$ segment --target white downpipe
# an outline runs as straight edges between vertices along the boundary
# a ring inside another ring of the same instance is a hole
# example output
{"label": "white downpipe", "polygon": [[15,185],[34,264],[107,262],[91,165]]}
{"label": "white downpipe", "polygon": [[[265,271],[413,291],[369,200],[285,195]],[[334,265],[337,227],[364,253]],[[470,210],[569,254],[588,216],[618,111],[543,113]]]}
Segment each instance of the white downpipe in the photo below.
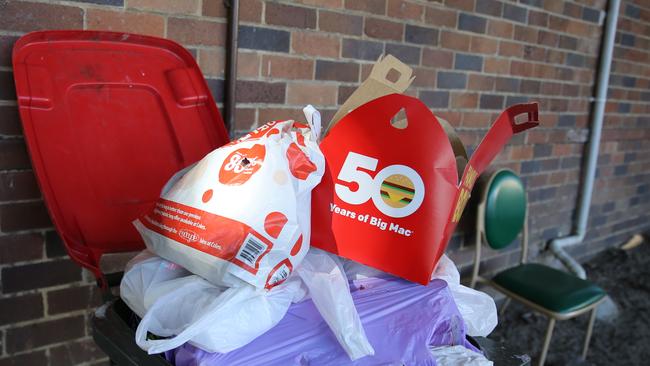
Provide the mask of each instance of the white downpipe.
{"label": "white downpipe", "polygon": [[564,265],[571,272],[582,279],[586,279],[586,273],[583,267],[565,251],[564,247],[580,243],[584,240],[586,233],[595,177],[607,95],[616,30],[620,4],[620,0],[609,0],[604,36],[603,45],[601,49],[600,62],[597,78],[597,87],[592,116],[589,142],[585,168],[583,172],[583,182],[578,205],[579,205],[573,233],[569,236],[554,239],[550,242],[549,249]]}

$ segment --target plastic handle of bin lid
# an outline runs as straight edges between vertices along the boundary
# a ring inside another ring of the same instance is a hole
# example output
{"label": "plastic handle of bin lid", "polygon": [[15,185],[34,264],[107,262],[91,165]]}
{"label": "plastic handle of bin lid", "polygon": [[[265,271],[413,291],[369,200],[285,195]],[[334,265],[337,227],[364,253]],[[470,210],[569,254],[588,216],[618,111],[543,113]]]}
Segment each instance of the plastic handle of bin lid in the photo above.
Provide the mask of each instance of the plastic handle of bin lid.
{"label": "plastic handle of bin lid", "polygon": [[314,141],[318,141],[320,136],[322,126],[321,121],[321,116],[317,109],[311,105],[307,105],[307,106],[303,108],[303,112],[309,125],[312,132],[312,136]]}
{"label": "plastic handle of bin lid", "polygon": [[156,313],[167,306],[171,299],[176,298],[182,298],[184,294],[199,290],[207,285],[204,281],[193,281],[172,291],[164,296],[160,297],[147,312],[137,327],[135,338],[137,345],[150,354],[155,354],[164,352],[179,347],[189,341],[200,333],[209,328],[210,324],[214,323],[219,316],[223,315],[217,310],[226,303],[232,298],[237,296],[237,289],[233,288],[228,289],[214,299],[202,316],[178,334],[170,338],[158,340],[148,340],[147,336],[150,330],[150,326]]}

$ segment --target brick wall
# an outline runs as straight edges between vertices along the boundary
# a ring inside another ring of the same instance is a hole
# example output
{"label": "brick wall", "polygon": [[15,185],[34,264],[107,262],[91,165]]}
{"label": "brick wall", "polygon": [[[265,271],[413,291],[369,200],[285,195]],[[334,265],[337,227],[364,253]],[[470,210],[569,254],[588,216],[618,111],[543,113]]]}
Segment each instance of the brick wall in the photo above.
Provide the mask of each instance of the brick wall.
{"label": "brick wall", "polygon": [[[396,54],[415,69],[416,80],[408,93],[417,96],[456,127],[466,145],[473,149],[487,130],[488,124],[504,106],[527,100],[540,101],[542,127],[514,139],[499,157],[495,166],[510,167],[524,176],[530,197],[531,255],[549,259],[540,249],[546,240],[570,232],[577,194],[602,29],[601,13],[606,0],[546,1],[447,0],[431,1],[401,0],[319,0],[277,1],[241,0],[236,130],[244,132],[268,120],[289,117],[301,118],[300,111],[305,102],[318,106],[327,119],[366,76],[372,63],[383,52]],[[196,57],[218,101],[222,102],[225,55],[226,12],[221,0],[104,0],[28,1],[0,0],[0,340],[0,365],[41,365],[107,364],[101,352],[93,344],[88,327],[90,312],[100,301],[91,277],[68,260],[45,210],[28,159],[17,114],[10,59],[12,44],[23,33],[40,29],[104,29],[135,32],[171,38],[188,47]],[[650,154],[644,141],[650,137],[650,2],[633,0],[622,3],[598,172],[587,241],[570,251],[582,260],[607,247],[619,244],[632,234],[647,229],[650,206]],[[458,233],[449,246],[456,263],[465,266],[471,262],[472,246]],[[502,254],[487,252],[485,270],[493,270],[513,263],[519,253],[515,249]],[[471,212],[467,212],[461,229],[471,227]]]}

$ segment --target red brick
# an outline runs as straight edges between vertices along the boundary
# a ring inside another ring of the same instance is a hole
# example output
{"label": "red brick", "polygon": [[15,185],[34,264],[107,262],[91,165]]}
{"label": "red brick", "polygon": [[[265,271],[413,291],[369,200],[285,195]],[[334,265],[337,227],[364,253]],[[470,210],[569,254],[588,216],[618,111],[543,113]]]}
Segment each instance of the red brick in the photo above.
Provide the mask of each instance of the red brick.
{"label": "red brick", "polygon": [[361,69],[360,80],[362,81],[366,80],[369,76],[372,69],[373,65],[369,63],[363,63],[365,64],[361,64]]}
{"label": "red brick", "polygon": [[257,53],[243,52],[240,51],[238,55],[237,64],[237,73],[238,77],[258,77],[260,73],[261,56]]}
{"label": "red brick", "polygon": [[540,82],[535,80],[524,79],[522,80],[521,81],[520,88],[520,92],[526,95],[530,95],[539,94],[540,90],[541,84]]}
{"label": "red brick", "polygon": [[278,25],[303,29],[314,29],[316,26],[316,11],[313,9],[282,4],[271,2],[266,2],[265,19],[267,24]]}
{"label": "red brick", "polygon": [[9,71],[0,71],[0,100],[15,100],[16,97],[13,74]]}
{"label": "red brick", "polygon": [[0,307],[3,311],[0,312],[0,326],[8,324],[31,320],[40,318],[44,316],[43,303],[43,299],[40,293],[30,294],[22,296],[0,298]]}
{"label": "red brick", "polygon": [[369,37],[382,39],[403,40],[404,24],[400,22],[394,22],[382,19],[376,18],[366,18],[365,22],[364,33]]}
{"label": "red brick", "polygon": [[514,39],[525,42],[535,44],[538,37],[537,30],[529,27],[517,25],[516,24],[514,34]]}
{"label": "red brick", "polygon": [[499,44],[499,56],[513,57],[522,58],[524,55],[524,46],[520,43],[501,41]]}
{"label": "red brick", "polygon": [[404,19],[421,20],[424,13],[424,8],[422,5],[410,2],[403,0],[388,0],[388,8],[387,16]]}
{"label": "red brick", "polygon": [[350,86],[340,85],[338,89],[338,104],[341,105],[348,99],[357,88],[356,86]]}
{"label": "red brick", "polygon": [[238,80],[237,83],[237,97],[236,95],[237,102],[244,103],[284,103],[285,99],[285,95],[286,83],[276,83],[257,81]]}
{"label": "red brick", "polygon": [[235,118],[236,130],[241,131],[249,131],[253,129],[256,122],[256,110],[253,108],[237,108],[235,114]]}
{"label": "red brick", "polygon": [[222,49],[213,50],[215,49],[199,49],[199,53],[198,62],[202,72],[206,75],[211,76],[223,76],[225,69],[225,51]]}
{"label": "red brick", "polygon": [[0,106],[0,135],[11,136],[18,136],[22,135],[22,130],[18,111],[17,107],[13,106]]}
{"label": "red brick", "polygon": [[345,8],[352,10],[363,11],[361,12],[372,13],[382,15],[386,14],[386,0],[345,0]]}
{"label": "red brick", "polygon": [[83,315],[46,321],[16,328],[11,328],[6,331],[6,349],[9,353],[13,353],[64,341],[84,337],[85,335],[85,324]]}
{"label": "red brick", "polygon": [[497,52],[498,46],[498,41],[490,38],[476,36],[472,36],[470,44],[470,51],[476,53],[489,54],[493,54]]}
{"label": "red brick", "polygon": [[[0,66],[11,66],[12,64],[11,58],[13,46],[18,37],[14,36],[8,36],[2,35],[0,38]],[[2,118],[1,115],[0,113],[0,118]]]}
{"label": "red brick", "polygon": [[349,82],[355,82],[359,81],[359,64],[354,62],[349,63],[343,62],[336,62],[332,61],[318,60],[316,64],[316,80],[329,80]]}
{"label": "red brick", "polygon": [[81,268],[75,263],[68,259],[59,259],[57,260],[2,268],[2,278],[3,292],[6,293],[29,290],[53,286],[80,281],[81,279]]}
{"label": "red brick", "polygon": [[0,236],[0,264],[6,264],[24,261],[35,260],[41,259],[43,257],[44,247],[43,237],[39,234],[18,234],[14,235],[6,235]]}
{"label": "red brick", "polygon": [[548,19],[549,17],[547,13],[546,13],[530,10],[528,14],[528,23],[531,25],[535,25],[541,27],[547,27],[548,25]]}
{"label": "red brick", "polygon": [[542,7],[546,10],[557,13],[562,13],[564,9],[564,1],[546,1],[542,2]]}
{"label": "red brick", "polygon": [[262,76],[275,78],[296,79],[313,79],[314,71],[314,61],[312,60],[273,55],[264,55],[262,59]]}
{"label": "red brick", "polygon": [[78,341],[69,342],[62,345],[50,348],[50,364],[55,365],[74,365],[97,360],[104,358],[106,355],[96,344],[92,339],[86,339]]}
{"label": "red brick", "polygon": [[529,145],[521,145],[519,146],[513,146],[511,147],[510,156],[509,155],[510,160],[517,160],[515,161],[524,160],[529,160],[533,158],[533,155],[534,151],[533,146]]}
{"label": "red brick", "polygon": [[45,350],[35,351],[18,355],[10,355],[6,358],[0,359],[0,366],[13,366],[36,365],[48,365],[48,359],[46,355]]}
{"label": "red brick", "polygon": [[525,47],[524,45],[524,59],[539,62],[545,60],[546,49],[541,47],[538,47],[530,45],[526,45]]}
{"label": "red brick", "polygon": [[488,19],[487,34],[502,38],[512,38],[513,34],[513,30],[514,28],[513,24],[502,20]]}
{"label": "red brick", "polygon": [[436,83],[437,74],[436,70],[432,69],[425,68],[421,68],[417,67],[419,68],[414,68],[414,73],[415,79],[413,82],[413,86],[417,86],[429,88],[433,88]]}
{"label": "red brick", "polygon": [[158,15],[143,13],[139,13],[120,11],[112,11],[100,9],[90,8],[87,11],[87,29],[100,30],[106,30],[142,34],[154,36],[164,36],[164,17]]}
{"label": "red brick", "polygon": [[426,23],[436,26],[443,27],[455,28],[457,23],[457,12],[453,10],[445,9],[438,7],[427,7],[425,14],[425,19]]}
{"label": "red brick", "polygon": [[342,8],[343,6],[344,0],[296,0],[297,3],[319,7],[324,8]]}
{"label": "red brick", "polygon": [[422,65],[437,68],[444,68],[449,69],[453,67],[453,54],[452,52],[439,49],[434,49],[424,48],[422,56]]}
{"label": "red brick", "polygon": [[567,182],[567,176],[566,172],[562,171],[558,171],[556,172],[552,172],[549,177],[547,182],[551,185],[557,185],[562,184]]}
{"label": "red brick", "polygon": [[337,58],[340,53],[340,47],[341,43],[340,38],[317,33],[304,32],[300,31],[296,31],[292,33],[291,40],[291,48],[294,53],[299,54],[332,58]]}
{"label": "red brick", "polygon": [[101,293],[98,287],[94,285],[87,286],[73,287],[57,290],[48,291],[46,296],[48,307],[48,315],[52,315],[71,312],[81,310],[89,310],[101,304],[102,300]]}
{"label": "red brick", "polygon": [[474,10],[474,6],[475,0],[445,0],[445,4],[446,6],[462,10],[468,11],[472,11]]}
{"label": "red brick", "polygon": [[437,7],[428,7],[425,12],[424,19],[428,24],[434,25],[440,27],[456,28],[456,20],[458,17],[458,13],[454,10],[445,9]]}
{"label": "red brick", "polygon": [[337,95],[338,87],[334,85],[323,84],[319,82],[315,82],[313,83],[292,83],[288,84],[287,99],[287,104],[302,105],[312,104],[318,106],[332,106],[337,104]]}
{"label": "red brick", "polygon": [[527,62],[522,62],[512,60],[510,70],[512,75],[515,75],[529,77],[533,75],[534,65]]}
{"label": "red brick", "polygon": [[471,40],[471,36],[454,32],[447,31],[443,31],[440,35],[440,45],[444,48],[463,51],[468,51],[470,46]]}
{"label": "red brick", "polygon": [[41,201],[37,202],[32,202],[10,203],[0,205],[0,231],[7,233],[16,231],[40,228],[44,228],[51,227],[51,222],[47,210]]}
{"label": "red brick", "polygon": [[17,171],[1,172],[0,170],[0,202],[5,201],[29,199],[40,198],[41,194],[34,175],[31,171]]}
{"label": "red brick", "polygon": [[0,170],[5,169],[27,169],[31,167],[29,158],[26,147],[23,141],[11,139],[12,140],[0,140]]}
{"label": "red brick", "polygon": [[301,108],[259,108],[259,118],[260,124],[275,120],[281,120],[292,119],[298,121],[304,120],[304,115]]}
{"label": "red brick", "polygon": [[[185,0],[181,1],[173,0],[128,0],[128,7],[150,11],[174,14],[185,14],[198,15],[200,8],[200,0]],[[210,4],[211,3],[216,3],[219,1],[211,0],[204,0],[204,3]]]}
{"label": "red brick", "polygon": [[[203,0],[202,7],[202,16],[214,17],[227,18],[227,10],[224,1],[220,0]],[[240,20],[241,18],[242,10],[246,7],[241,0],[240,11]]]}
{"label": "red brick", "polygon": [[561,83],[553,82],[548,82],[546,81],[541,83],[541,94],[554,95],[561,95],[562,88],[562,84]]}
{"label": "red brick", "polygon": [[551,63],[560,64],[564,64],[564,61],[566,53],[565,52],[553,49],[547,49],[546,55],[545,58],[546,62]]}
{"label": "red brick", "polygon": [[320,10],[319,13],[319,29],[322,31],[355,35],[361,35],[363,24],[363,18],[359,16],[345,14]]}
{"label": "red brick", "polygon": [[223,46],[224,46],[226,37],[226,24],[224,23],[202,20],[170,17],[168,20],[167,31],[167,36],[185,45]]}
{"label": "red brick", "polygon": [[451,93],[451,108],[476,108],[478,101],[478,93],[459,92],[457,93]]}
{"label": "red brick", "polygon": [[549,19],[549,28],[553,29],[554,30],[562,32],[566,32],[570,21],[568,19],[556,16],[550,16]]}
{"label": "red brick", "polygon": [[541,29],[538,33],[538,37],[537,42],[538,43],[542,45],[553,47],[558,47],[559,37],[556,33],[549,32],[542,30]]}
{"label": "red brick", "polygon": [[0,29],[5,30],[21,32],[25,32],[49,29],[79,29],[83,28],[83,10],[77,7],[41,3],[9,1],[2,1],[0,4]]}
{"label": "red brick", "polygon": [[468,82],[468,90],[490,91],[494,89],[495,82],[496,78],[492,76],[488,76],[479,74],[470,74]]}
{"label": "red brick", "polygon": [[510,69],[510,64],[508,60],[498,58],[494,58],[488,57],[490,58],[485,58],[483,71],[486,73],[505,74],[509,73]]}
{"label": "red brick", "polygon": [[491,113],[481,112],[467,112],[462,114],[461,119],[461,126],[471,128],[482,128],[486,126],[492,119]]}
{"label": "red brick", "polygon": [[[239,13],[239,17],[240,21],[260,23],[262,14],[262,2],[259,0],[241,0],[240,3]],[[221,1],[217,0],[215,1]]]}

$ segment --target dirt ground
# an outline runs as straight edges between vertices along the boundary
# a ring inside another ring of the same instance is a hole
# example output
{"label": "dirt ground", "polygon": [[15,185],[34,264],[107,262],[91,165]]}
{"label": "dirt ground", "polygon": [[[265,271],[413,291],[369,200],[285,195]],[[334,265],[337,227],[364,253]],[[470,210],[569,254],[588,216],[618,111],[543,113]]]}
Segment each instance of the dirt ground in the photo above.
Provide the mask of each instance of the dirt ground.
{"label": "dirt ground", "polygon": [[[650,245],[647,241],[639,247],[626,251],[618,249],[611,249],[599,254],[585,265],[589,279],[596,283],[606,290],[618,309],[618,316],[599,317],[596,321],[587,360],[582,362],[580,355],[588,321],[587,314],[574,319],[557,322],[547,358],[546,365],[650,365]],[[499,325],[489,338],[514,345],[532,356],[534,366],[541,350],[547,319],[543,316],[530,311],[523,305],[513,302],[499,319]]]}

